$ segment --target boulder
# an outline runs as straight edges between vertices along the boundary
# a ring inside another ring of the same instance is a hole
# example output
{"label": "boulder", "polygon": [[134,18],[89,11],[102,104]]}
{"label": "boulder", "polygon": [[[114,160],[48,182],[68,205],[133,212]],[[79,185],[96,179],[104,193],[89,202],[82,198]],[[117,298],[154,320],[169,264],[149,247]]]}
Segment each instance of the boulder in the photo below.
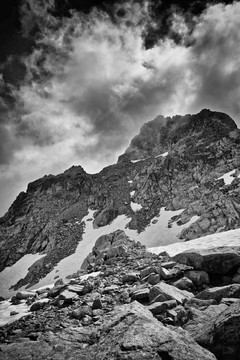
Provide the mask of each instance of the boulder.
{"label": "boulder", "polygon": [[167,318],[163,319],[165,323],[169,323],[169,322],[177,326],[181,326],[186,323],[189,319],[189,313],[183,306],[179,305],[178,306],[166,311]]}
{"label": "boulder", "polygon": [[240,298],[240,284],[230,284],[232,285],[228,285],[220,287],[215,287],[206,289],[199,293],[195,296],[196,298],[206,300],[213,299],[217,301],[218,302],[220,302],[222,298]]}
{"label": "boulder", "polygon": [[235,275],[232,279],[232,282],[235,283],[239,283],[240,285],[240,274]]}
{"label": "boulder", "polygon": [[158,315],[163,313],[170,309],[171,309],[177,306],[177,304],[176,300],[168,300],[170,301],[160,302],[156,302],[152,304],[147,307],[151,312],[154,315]]}
{"label": "boulder", "polygon": [[195,250],[189,250],[178,254],[173,257],[173,260],[177,262],[191,266],[197,270],[201,270],[205,271],[210,274],[224,275],[240,266],[240,247],[222,247],[220,248],[205,249]]}
{"label": "boulder", "polygon": [[92,306],[92,310],[101,309],[103,308],[102,302],[100,298],[95,298],[97,299],[94,299]]}
{"label": "boulder", "polygon": [[[98,359],[104,360],[115,359],[121,360],[128,359],[134,360],[159,359],[184,360],[216,360],[215,356],[208,351],[199,346],[186,332],[182,333],[176,332],[164,326],[157,320],[153,316],[149,310],[136,301],[132,302],[134,303],[116,307],[108,316],[108,320],[103,326],[100,340],[96,347]],[[91,353],[91,346],[87,351]]]}
{"label": "boulder", "polygon": [[31,312],[38,311],[44,307],[49,301],[49,299],[42,299],[44,300],[34,302],[31,306],[30,309]]}
{"label": "boulder", "polygon": [[167,261],[169,262],[164,262],[160,265],[166,269],[172,269],[177,263],[174,261]]}
{"label": "boulder", "polygon": [[94,221],[94,226],[97,227],[101,227],[109,224],[117,217],[118,213],[117,209],[114,209],[113,206],[109,206],[109,207],[102,210],[96,217]]}
{"label": "boulder", "polygon": [[142,289],[138,289],[133,291],[131,295],[132,300],[137,300],[141,302],[142,301],[148,301],[149,299],[149,295],[150,289],[148,288],[144,288]]}
{"label": "boulder", "polygon": [[136,282],[139,278],[139,274],[140,276],[139,272],[132,272],[134,271],[127,273],[123,275],[122,280],[123,283],[131,283]]}
{"label": "boulder", "polygon": [[72,311],[71,314],[72,317],[79,320],[83,319],[86,316],[91,316],[92,314],[92,310],[90,306],[86,305],[84,305],[79,308]]}
{"label": "boulder", "polygon": [[186,301],[184,305],[186,307],[184,308],[189,308],[193,307],[198,309],[202,308],[206,308],[211,305],[217,305],[217,301],[213,299],[205,300],[195,298],[191,298]]}
{"label": "boulder", "polygon": [[153,273],[155,274],[159,274],[160,272],[160,268],[157,266],[149,266],[141,270],[140,275],[141,279],[142,279]]}
{"label": "boulder", "polygon": [[210,347],[212,352],[214,352],[217,358],[220,359],[238,360],[240,352],[240,300],[225,309],[217,318],[214,324],[212,335],[212,342]]}
{"label": "boulder", "polygon": [[61,292],[58,298],[60,299],[58,300],[63,300],[70,303],[71,302],[75,299],[79,298],[78,297],[77,294],[73,292],[68,290],[63,290],[65,291]]}
{"label": "boulder", "polygon": [[74,285],[68,285],[66,289],[71,292],[73,292],[79,295],[83,295],[82,294],[84,287],[84,285],[72,284]]}
{"label": "boulder", "polygon": [[164,267],[161,267],[160,274],[160,275],[163,280],[167,280],[173,278],[177,272],[175,269],[168,269]]}
{"label": "boulder", "polygon": [[160,275],[159,274],[155,274],[153,273],[149,275],[148,278],[148,283],[152,285],[157,285],[155,284],[159,283],[160,279]]}
{"label": "boulder", "polygon": [[190,270],[185,274],[187,278],[189,278],[194,284],[196,286],[200,287],[205,284],[209,284],[209,277],[207,272],[205,271]]}
{"label": "boulder", "polygon": [[10,316],[13,316],[19,314],[19,312],[14,310],[10,312]]}
{"label": "boulder", "polygon": [[213,336],[213,331],[215,324],[215,322],[218,317],[222,313],[227,309],[227,305],[223,304],[218,305],[212,305],[208,306],[205,310],[201,310],[193,308],[190,309],[190,316],[191,320],[187,321],[189,322],[182,327],[187,330],[191,337],[201,345],[207,348],[211,344]]}
{"label": "boulder", "polygon": [[184,277],[180,279],[175,282],[174,283],[173,285],[178,288],[182,290],[191,290],[193,287],[193,283],[188,277]]}
{"label": "boulder", "polygon": [[117,257],[121,257],[127,255],[127,247],[124,245],[117,245],[119,246],[114,246],[110,247],[106,254],[106,258],[108,259]]}
{"label": "boulder", "polygon": [[36,292],[32,291],[19,291],[21,292],[17,292],[16,296],[15,294],[16,299],[20,300],[24,300],[30,298],[35,297],[37,296]]}
{"label": "boulder", "polygon": [[66,285],[58,285],[60,286],[55,286],[51,289],[48,292],[48,297],[49,297],[53,298],[58,296],[66,287]]}
{"label": "boulder", "polygon": [[182,304],[186,299],[190,299],[194,296],[193,293],[189,292],[185,290],[181,290],[177,288],[174,286],[167,284],[163,282],[160,282],[160,283],[154,286],[150,289],[149,296],[149,300],[152,302],[156,297],[160,295],[164,299],[159,301],[175,300],[180,304]]}
{"label": "boulder", "polygon": [[96,241],[94,246],[92,250],[92,253],[96,256],[100,253],[107,251],[111,246],[112,244],[112,238],[113,238],[112,234],[108,234],[110,235],[103,235],[99,237]]}

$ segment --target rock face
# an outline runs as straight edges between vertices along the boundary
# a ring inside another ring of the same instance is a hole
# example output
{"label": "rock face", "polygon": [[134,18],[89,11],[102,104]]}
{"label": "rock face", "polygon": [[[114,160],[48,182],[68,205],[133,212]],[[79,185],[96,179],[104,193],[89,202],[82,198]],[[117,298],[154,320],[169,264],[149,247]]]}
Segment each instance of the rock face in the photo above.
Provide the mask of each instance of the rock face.
{"label": "rock face", "polygon": [[[168,226],[170,231],[172,226],[185,225],[178,234],[181,239],[188,240],[216,232],[240,227],[240,180],[239,176],[240,162],[240,133],[235,123],[228,115],[204,109],[197,115],[176,116],[165,118],[160,116],[143,126],[139,135],[134,138],[125,153],[119,157],[118,163],[107,167],[97,174],[87,174],[81,166],[75,166],[56,176],[48,175],[29,184],[26,192],[21,192],[8,211],[0,220],[0,272],[6,267],[11,266],[25,255],[38,253],[47,254],[30,268],[26,277],[15,284],[14,290],[26,284],[32,285],[51,271],[60,260],[74,253],[82,237],[86,224],[83,219],[91,208],[94,212],[94,228],[105,227],[118,216],[124,215],[129,218],[128,227],[141,233],[159,214],[161,209],[174,210],[185,209],[181,213],[170,220]],[[109,257],[114,256],[115,252],[124,253],[124,244],[117,247]],[[231,181],[224,182],[222,175],[231,171]],[[141,205],[137,211],[132,209],[132,202]],[[195,216],[195,221],[188,223]],[[156,282],[156,276],[151,280]]]}

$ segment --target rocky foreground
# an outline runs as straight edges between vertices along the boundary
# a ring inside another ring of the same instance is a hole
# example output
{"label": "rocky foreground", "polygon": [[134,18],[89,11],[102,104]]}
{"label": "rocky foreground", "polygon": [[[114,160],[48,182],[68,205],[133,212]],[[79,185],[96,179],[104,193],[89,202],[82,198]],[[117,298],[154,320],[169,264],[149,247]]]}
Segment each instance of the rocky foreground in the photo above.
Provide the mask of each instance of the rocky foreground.
{"label": "rocky foreground", "polygon": [[[91,254],[85,260],[80,271],[74,275],[65,283],[59,279],[52,289],[43,289],[36,291],[23,291],[16,294],[10,301],[15,304],[26,301],[30,306],[30,314],[0,329],[0,356],[1,360],[14,359],[78,359],[86,360],[90,359],[147,360],[153,359],[164,360],[216,359],[233,360],[239,359],[240,343],[240,247],[231,248],[227,247],[185,252],[170,258],[167,253],[157,255],[147,252],[144,246],[128,239],[123,231],[119,230],[111,234],[102,236],[96,242]],[[82,280],[82,275],[100,272],[97,276]]]}

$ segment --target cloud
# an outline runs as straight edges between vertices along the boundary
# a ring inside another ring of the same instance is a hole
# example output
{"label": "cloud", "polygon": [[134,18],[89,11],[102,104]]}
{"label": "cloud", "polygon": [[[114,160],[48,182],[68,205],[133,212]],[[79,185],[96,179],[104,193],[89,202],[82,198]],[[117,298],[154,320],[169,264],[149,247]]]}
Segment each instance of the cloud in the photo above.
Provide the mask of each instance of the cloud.
{"label": "cloud", "polygon": [[152,48],[146,49],[144,36],[151,21],[147,1],[143,4],[131,2],[116,7],[114,21],[107,14],[95,9],[88,16],[75,11],[69,18],[55,19],[51,13],[53,2],[33,2],[24,0],[25,7],[22,7],[22,26],[25,36],[30,36],[38,27],[38,35],[36,45],[31,54],[22,58],[26,71],[25,81],[17,88],[11,89],[16,102],[9,112],[9,103],[3,101],[2,107],[4,114],[0,121],[0,164],[2,171],[0,178],[0,184],[9,184],[18,191],[14,177],[19,176],[18,184],[23,184],[47,173],[57,173],[74,164],[81,164],[88,172],[95,172],[112,162],[124,151],[143,123],[152,119],[160,114],[171,115],[195,112],[207,107],[226,112],[237,120],[240,112],[239,105],[240,78],[239,49],[240,35],[238,31],[240,23],[240,4],[209,6],[202,15],[187,21],[184,15],[178,12],[172,14],[170,33],[178,33],[180,41],[174,42],[171,36],[159,39]]}
{"label": "cloud", "polygon": [[240,55],[240,35],[239,31],[240,21],[240,3],[236,2],[231,5],[225,6],[221,4],[209,7],[205,13],[201,17],[193,33],[193,46],[189,49],[191,56],[191,70],[195,77],[198,84],[196,91],[196,98],[192,106],[193,108],[201,106],[205,103],[207,107],[212,107],[227,112],[238,120],[240,113],[240,106],[239,102],[240,92],[240,65],[239,61]]}

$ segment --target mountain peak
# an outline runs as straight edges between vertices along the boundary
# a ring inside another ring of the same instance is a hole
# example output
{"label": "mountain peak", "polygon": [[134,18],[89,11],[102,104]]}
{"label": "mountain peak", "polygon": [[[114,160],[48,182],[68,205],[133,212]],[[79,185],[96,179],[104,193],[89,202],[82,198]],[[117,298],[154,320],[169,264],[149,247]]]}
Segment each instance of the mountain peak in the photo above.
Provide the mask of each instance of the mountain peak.
{"label": "mountain peak", "polygon": [[183,138],[190,136],[193,140],[197,138],[202,138],[206,141],[216,140],[228,136],[230,132],[237,129],[237,126],[231,117],[224,113],[212,111],[208,109],[203,109],[198,113],[193,115],[189,114],[183,116],[179,115],[171,117],[165,117],[161,115],[143,125],[138,135],[133,138],[129,146],[123,155],[119,157],[119,161],[127,159],[132,160],[145,158],[151,156],[155,156],[170,150],[175,145]]}

